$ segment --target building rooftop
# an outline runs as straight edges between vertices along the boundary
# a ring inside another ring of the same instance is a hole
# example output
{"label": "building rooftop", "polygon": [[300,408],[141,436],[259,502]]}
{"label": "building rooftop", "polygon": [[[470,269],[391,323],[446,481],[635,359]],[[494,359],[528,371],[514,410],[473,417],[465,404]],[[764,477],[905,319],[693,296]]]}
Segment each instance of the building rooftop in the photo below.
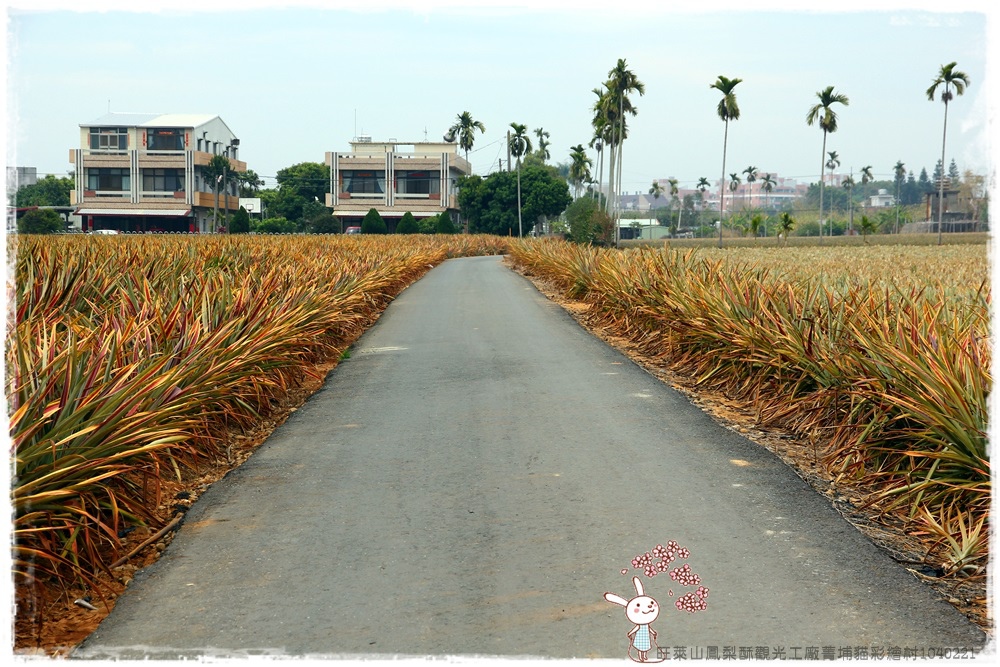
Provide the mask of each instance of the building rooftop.
{"label": "building rooftop", "polygon": [[217,115],[205,114],[163,114],[119,112],[110,112],[89,123],[82,123],[81,127],[122,126],[135,127],[197,127],[217,118]]}

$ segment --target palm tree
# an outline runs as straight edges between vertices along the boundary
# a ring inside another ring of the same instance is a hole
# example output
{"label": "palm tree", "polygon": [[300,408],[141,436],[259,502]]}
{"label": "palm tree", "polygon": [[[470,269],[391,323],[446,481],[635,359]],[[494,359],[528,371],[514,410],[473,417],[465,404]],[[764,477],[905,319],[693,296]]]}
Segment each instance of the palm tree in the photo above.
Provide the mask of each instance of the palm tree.
{"label": "palm tree", "polygon": [[853,189],[855,182],[852,174],[844,178],[842,185],[846,191],[848,189],[849,213],[849,230],[853,230]]}
{"label": "palm tree", "polygon": [[867,235],[873,232],[877,229],[878,223],[870,219],[866,215],[862,215],[859,227],[862,233],[865,245],[867,242]]}
{"label": "palm tree", "polygon": [[530,139],[526,133],[527,129],[525,125],[511,122],[510,127],[514,130],[514,134],[510,135],[509,144],[510,152],[517,158],[517,191],[518,211],[519,237],[523,236],[523,231],[521,215],[521,188],[520,179],[521,157],[526,154],[531,152],[532,148]]}
{"label": "palm tree", "polygon": [[723,96],[717,107],[717,114],[725,124],[724,142],[722,168],[722,179],[720,183],[720,202],[719,247],[722,248],[722,218],[724,214],[724,201],[726,164],[726,155],[728,139],[728,124],[730,120],[738,120],[740,115],[738,104],[733,89],[743,80],[738,78],[729,79],[721,75],[710,87],[720,91]]}
{"label": "palm tree", "polygon": [[741,179],[738,173],[730,173],[730,181],[729,188],[731,192],[735,193],[738,189],[741,183]]}
{"label": "palm tree", "polygon": [[649,194],[653,196],[655,201],[663,194],[664,190],[662,186],[658,180],[653,180],[651,186],[649,190]]}
{"label": "palm tree", "polygon": [[578,199],[581,184],[589,181],[591,176],[590,171],[592,165],[592,161],[586,154],[584,146],[582,144],[571,147],[571,163],[569,172],[570,180],[574,185],[574,194]]}
{"label": "palm tree", "polygon": [[[827,154],[828,158],[826,162],[826,168],[833,172],[841,165],[841,162],[837,151],[832,151]],[[833,176],[832,172],[830,176]]]}
{"label": "palm tree", "polygon": [[894,233],[898,234],[899,224],[899,219],[900,191],[901,185],[906,175],[905,165],[902,161],[898,161],[894,167],[894,174],[896,185],[896,199],[895,203],[896,212],[896,216]]}
{"label": "palm tree", "polygon": [[838,126],[836,112],[832,109],[833,104],[839,103],[848,106],[850,101],[846,95],[834,93],[834,86],[829,86],[823,90],[816,93],[820,103],[811,107],[807,115],[807,124],[811,126],[818,121],[820,127],[823,131],[823,141],[821,155],[820,200],[819,218],[820,222],[820,237],[822,241],[823,210],[823,196],[824,190],[826,145],[827,135],[836,131]]}
{"label": "palm tree", "polygon": [[[622,161],[622,144],[626,137],[624,115],[628,113],[634,116],[637,112],[628,98],[629,93],[637,92],[640,96],[644,95],[645,86],[628,67],[625,59],[618,59],[616,65],[608,73],[609,79],[605,85],[609,94],[608,107],[617,107],[617,128],[615,140],[613,147],[613,157],[617,159],[618,181],[612,189],[614,193],[620,192]],[[616,248],[618,244],[618,231],[617,218],[613,214],[612,219],[615,232]]]}
{"label": "palm tree", "polygon": [[776,184],[776,181],[771,173],[766,173],[762,179],[762,188],[769,197],[765,200],[765,208],[770,208],[769,196]]}
{"label": "palm tree", "polygon": [[474,120],[469,111],[465,111],[457,116],[456,121],[449,129],[446,138],[451,137],[452,139],[457,136],[459,146],[465,151],[465,158],[468,163],[468,152],[472,149],[474,142],[474,133],[477,129],[481,134],[487,130],[482,122]]}
{"label": "palm tree", "polygon": [[781,213],[779,220],[779,224],[782,234],[783,243],[787,246],[787,241],[788,235],[795,225],[795,221],[787,211]]}
{"label": "palm tree", "polygon": [[[678,200],[679,189],[678,188],[678,180],[675,178],[669,178],[668,183],[670,187],[671,205],[670,207],[671,217],[672,222],[672,210],[674,205]],[[682,201],[679,211],[679,215],[677,225],[675,226],[675,230],[679,230],[683,211]]]}
{"label": "palm tree", "polygon": [[746,176],[746,181],[749,187],[748,192],[749,208],[753,209],[752,194],[752,184],[757,180],[758,168],[752,165],[743,170],[743,172]]}
{"label": "palm tree", "polygon": [[[943,84],[944,88],[941,98],[945,105],[941,163],[943,171],[945,163],[945,153],[948,105],[952,98],[951,87],[954,86],[955,92],[959,95],[963,95],[965,89],[969,84],[969,76],[963,72],[955,70],[958,62],[953,62],[942,66],[938,75],[926,92],[929,100],[934,101],[938,87]],[[938,217],[938,244],[942,244],[942,236],[944,181],[943,173],[939,186]]]}
{"label": "palm tree", "polygon": [[551,157],[548,150],[549,142],[545,140],[550,136],[549,132],[543,130],[543,128],[536,128],[534,131],[538,139],[538,148],[537,153],[543,163]]}

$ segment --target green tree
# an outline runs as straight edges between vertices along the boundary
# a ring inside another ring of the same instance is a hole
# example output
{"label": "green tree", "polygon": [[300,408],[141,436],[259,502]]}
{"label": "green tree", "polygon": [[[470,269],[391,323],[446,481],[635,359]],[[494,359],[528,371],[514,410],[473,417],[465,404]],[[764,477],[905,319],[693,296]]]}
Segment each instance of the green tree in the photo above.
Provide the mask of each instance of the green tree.
{"label": "green tree", "polygon": [[285,168],[278,171],[276,177],[279,189],[291,187],[299,195],[307,201],[318,201],[325,204],[325,195],[330,192],[330,166],[321,163],[311,162],[303,162]]}
{"label": "green tree", "polygon": [[416,234],[420,232],[419,226],[411,212],[407,211],[402,217],[396,229],[396,234]]}
{"label": "green tree", "polygon": [[65,224],[62,218],[56,211],[49,209],[34,209],[26,212],[18,219],[17,224],[18,232],[26,234],[50,234],[65,230]]}
{"label": "green tree", "polygon": [[[948,104],[953,98],[951,90],[954,86],[955,93],[960,96],[964,94],[965,89],[969,84],[969,78],[966,73],[956,70],[957,62],[953,62],[946,65],[942,65],[938,74],[926,92],[929,101],[934,101],[938,88],[944,86],[940,97],[945,106],[944,111],[944,122],[942,138],[942,151],[941,164],[945,165],[945,151],[947,131],[947,122]],[[943,205],[944,195],[944,179],[941,179],[939,186],[938,213],[938,244],[942,244]]]}
{"label": "green tree", "polygon": [[834,103],[849,106],[849,98],[845,95],[834,92],[834,86],[829,86],[816,94],[819,100],[817,104],[810,108],[806,119],[809,126],[818,123],[823,132],[823,139],[821,155],[820,194],[819,212],[821,239],[822,239],[823,202],[826,161],[825,163],[827,135],[838,130],[838,122],[837,115],[833,108]]}
{"label": "green tree", "polygon": [[597,214],[601,208],[599,203],[591,197],[575,199],[567,208],[565,212],[566,221],[569,228],[569,236],[572,241],[583,244],[591,244],[601,239],[601,231],[598,226]]}
{"label": "green tree", "polygon": [[245,208],[241,206],[237,212],[232,217],[229,227],[229,233],[236,234],[244,234],[250,232],[250,218],[249,214]]}
{"label": "green tree", "polygon": [[74,179],[67,177],[57,177],[50,174],[32,184],[22,186],[13,194],[12,202],[16,207],[25,208],[35,206],[70,206],[70,193],[75,187]]}
{"label": "green tree", "polygon": [[361,233],[366,234],[387,234],[387,229],[385,221],[375,208],[371,208],[362,220],[361,229]]}
{"label": "green tree", "polygon": [[728,140],[728,125],[730,120],[739,120],[740,112],[734,90],[737,85],[743,81],[738,78],[729,79],[721,75],[710,87],[719,91],[723,96],[717,107],[717,115],[725,124],[722,170],[722,179],[720,183],[720,219],[718,247],[722,247],[722,222],[724,214],[724,197],[726,178],[726,156]]}
{"label": "green tree", "polygon": [[477,129],[481,133],[485,133],[486,129],[483,123],[473,119],[469,111],[464,111],[457,116],[455,124],[452,125],[448,132],[448,139],[452,140],[457,136],[459,147],[464,150],[466,162],[468,160],[468,153],[473,148],[474,142],[474,134]]}
{"label": "green tree", "polygon": [[435,228],[436,234],[456,234],[456,229],[448,211],[446,210],[439,214]]}
{"label": "green tree", "polygon": [[514,130],[514,134],[510,136],[510,140],[509,147],[511,154],[515,156],[517,163],[517,211],[519,236],[523,236],[522,212],[521,201],[521,157],[526,154],[531,152],[532,148],[530,139],[526,134],[527,129],[525,125],[516,123],[511,123],[510,127]]}
{"label": "green tree", "polygon": [[[483,179],[477,176],[468,177],[459,181],[462,185],[458,197],[460,207],[469,222],[470,232],[503,235],[512,234],[514,229],[518,229],[518,175],[505,171],[498,171]],[[561,214],[572,201],[566,181],[556,175],[554,168],[531,164],[525,164],[520,175],[523,214],[521,218],[523,224],[522,233],[529,233],[536,222],[545,217],[553,218]]]}

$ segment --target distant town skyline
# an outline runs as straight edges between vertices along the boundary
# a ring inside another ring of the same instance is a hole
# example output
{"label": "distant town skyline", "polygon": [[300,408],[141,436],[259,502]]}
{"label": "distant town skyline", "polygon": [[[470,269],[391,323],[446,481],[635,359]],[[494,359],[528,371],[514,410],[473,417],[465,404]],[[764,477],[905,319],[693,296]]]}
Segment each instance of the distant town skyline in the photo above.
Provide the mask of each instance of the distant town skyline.
{"label": "distant town skyline", "polygon": [[804,119],[818,92],[830,84],[850,98],[849,106],[837,109],[840,129],[828,137],[828,149],[840,153],[842,174],[872,164],[877,179],[891,178],[893,164],[902,159],[908,171],[931,173],[940,157],[944,106],[924,94],[942,65],[953,61],[970,76],[970,87],[949,105],[947,160],[982,174],[992,170],[990,115],[987,18],[994,10],[986,2],[954,1],[942,12],[929,2],[874,1],[848,11],[804,11],[789,3],[755,3],[753,11],[736,3],[709,3],[695,12],[624,1],[611,16],[594,2],[574,3],[575,9],[544,1],[535,6],[466,6],[455,3],[374,2],[362,9],[349,9],[345,3],[289,2],[280,7],[261,0],[155,3],[137,9],[124,2],[84,3],[14,0],[7,6],[7,164],[64,176],[71,168],[67,152],[79,144],[79,126],[112,111],[219,114],[241,140],[241,158],[273,188],[278,169],[302,162],[322,162],[326,151],[345,151],[354,136],[417,141],[438,139],[464,110],[486,125],[469,155],[475,173],[487,174],[506,158],[505,132],[513,121],[550,132],[550,164],[568,163],[570,146],[590,143],[593,94],[620,57],[646,86],[645,96],[632,96],[639,115],[629,119],[629,138],[624,145],[623,192],[646,192],[653,180],[673,177],[689,189],[703,176],[715,184],[721,176],[723,125],[715,113],[719,93],[708,86],[720,75],[744,79],[736,89],[742,117],[730,125],[726,171],[741,171],[750,164],[806,184],[820,178],[822,132]]}

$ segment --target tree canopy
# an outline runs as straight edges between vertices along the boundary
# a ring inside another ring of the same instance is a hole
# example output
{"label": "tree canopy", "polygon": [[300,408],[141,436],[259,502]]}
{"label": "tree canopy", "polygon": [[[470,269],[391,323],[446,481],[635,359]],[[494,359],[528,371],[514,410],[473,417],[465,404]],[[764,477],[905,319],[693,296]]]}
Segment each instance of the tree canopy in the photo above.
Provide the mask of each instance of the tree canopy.
{"label": "tree canopy", "polygon": [[34,184],[21,186],[13,196],[13,202],[17,207],[46,206],[70,206],[70,193],[74,187],[74,179],[69,177],[59,177],[49,174]]}
{"label": "tree canopy", "polygon": [[[517,200],[517,174],[500,170],[484,179],[477,175],[460,178],[459,202],[463,215],[468,219],[471,232],[510,235],[518,229]],[[527,163],[522,166],[521,175],[522,209],[523,230],[526,235],[542,216],[553,217],[560,215],[572,201],[566,181],[554,174],[555,169]]]}

